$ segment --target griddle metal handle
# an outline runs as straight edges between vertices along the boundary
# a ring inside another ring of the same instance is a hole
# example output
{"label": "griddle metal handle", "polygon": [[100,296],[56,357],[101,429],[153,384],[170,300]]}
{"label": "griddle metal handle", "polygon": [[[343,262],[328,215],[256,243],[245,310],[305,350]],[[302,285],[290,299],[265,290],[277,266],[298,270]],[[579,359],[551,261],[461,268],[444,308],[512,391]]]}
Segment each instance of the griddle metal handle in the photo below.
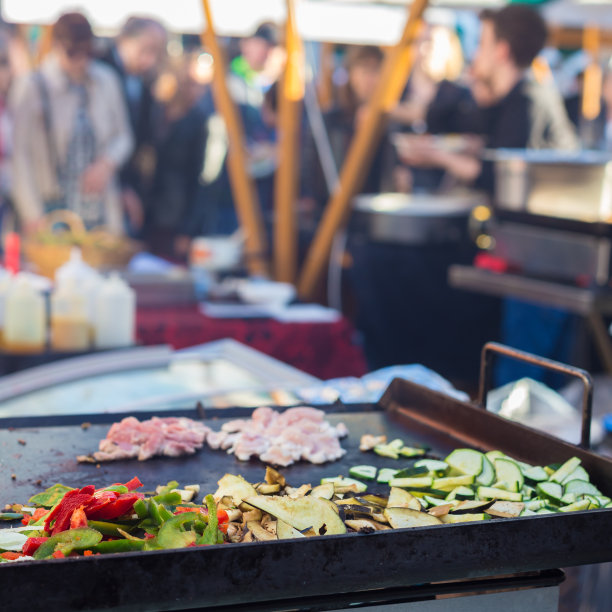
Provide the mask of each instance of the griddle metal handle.
{"label": "griddle metal handle", "polygon": [[486,410],[486,399],[491,386],[494,357],[499,355],[511,358],[577,378],[581,381],[584,387],[582,405],[582,426],[580,447],[590,449],[590,437],[592,413],[593,384],[591,376],[587,371],[535,355],[494,342],[489,342],[482,348],[481,361],[479,395],[478,404]]}

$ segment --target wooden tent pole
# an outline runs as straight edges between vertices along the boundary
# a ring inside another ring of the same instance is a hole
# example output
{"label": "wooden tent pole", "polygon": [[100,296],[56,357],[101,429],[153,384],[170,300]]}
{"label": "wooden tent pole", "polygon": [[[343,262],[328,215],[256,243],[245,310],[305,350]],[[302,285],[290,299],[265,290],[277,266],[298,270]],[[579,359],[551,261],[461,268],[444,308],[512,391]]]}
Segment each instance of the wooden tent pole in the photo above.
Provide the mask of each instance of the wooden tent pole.
{"label": "wooden tent pole", "polygon": [[421,19],[429,0],[414,0],[410,5],[408,18],[400,40],[396,46],[388,53],[384,61],[379,85],[367,107],[364,119],[354,136],[341,172],[338,189],[332,195],[327,205],[320,225],[308,253],[298,287],[301,297],[307,299],[312,297],[317,288],[328,259],[335,234],[345,223],[349,215],[351,200],[360,187],[369,168],[386,119],[387,112],[398,100],[414,63],[415,56],[412,47],[420,29]]}
{"label": "wooden tent pole", "polygon": [[278,166],[275,177],[274,269],[277,281],[295,283],[297,261],[297,241],[296,206],[299,172],[299,149],[302,106],[304,94],[304,55],[302,43],[298,34],[293,0],[286,0],[287,10],[286,33],[286,43],[287,58],[284,72],[278,92]]}
{"label": "wooden tent pole", "polygon": [[581,109],[583,117],[588,120],[593,120],[597,118],[601,111],[601,100],[603,73],[598,61],[600,49],[600,33],[597,26],[589,26],[584,28],[583,33],[583,49],[590,57],[590,63],[585,69],[583,86],[582,109]]}
{"label": "wooden tent pole", "polygon": [[250,273],[267,276],[269,272],[267,261],[267,246],[260,206],[253,181],[248,172],[248,164],[245,148],[244,130],[240,116],[229,92],[226,80],[226,63],[223,51],[216,36],[209,0],[201,0],[206,20],[206,26],[202,34],[202,40],[214,59],[213,82],[213,92],[217,109],[223,118],[226,126],[229,143],[228,156],[227,160],[232,192],[241,226],[245,234],[245,249],[246,263]]}
{"label": "wooden tent pole", "polygon": [[318,88],[318,92],[319,104],[322,110],[327,110],[332,107],[334,100],[334,87],[333,83],[334,65],[334,54],[335,44],[331,42],[321,42],[320,67],[320,72]]}

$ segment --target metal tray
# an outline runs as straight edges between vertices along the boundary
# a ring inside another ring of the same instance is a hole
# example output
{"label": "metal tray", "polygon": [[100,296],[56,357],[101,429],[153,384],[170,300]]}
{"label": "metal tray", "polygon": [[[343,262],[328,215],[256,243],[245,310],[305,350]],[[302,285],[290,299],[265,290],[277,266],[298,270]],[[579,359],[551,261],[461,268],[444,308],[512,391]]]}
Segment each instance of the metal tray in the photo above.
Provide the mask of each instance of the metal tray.
{"label": "metal tray", "polygon": [[[295,598],[405,587],[426,583],[532,571],[612,560],[612,510],[590,511],[381,532],[366,535],[354,534],[284,541],[64,559],[45,562],[5,564],[0,570],[0,590],[5,609],[22,609],[27,599],[27,610],[140,610],[235,606]],[[524,461],[547,464],[578,455],[597,486],[607,494],[612,493],[612,461],[581,448],[504,419],[480,408],[398,379],[392,383],[379,405],[326,407],[331,422],[344,421],[351,434],[342,442],[348,453],[340,461],[320,466],[301,463],[283,470],[291,484],[317,483],[321,477],[347,473],[349,466],[366,462],[382,467],[398,463],[358,451],[359,438],[365,432],[403,438],[408,443],[427,444],[440,456],[457,447],[471,446],[484,450],[498,449]],[[250,480],[262,480],[264,465],[257,461],[242,463],[224,453],[206,448],[192,457],[173,459],[156,459],[143,463],[122,461],[99,466],[75,463],[75,455],[92,451],[105,432],[111,415],[99,415],[87,430],[60,417],[30,424],[25,419],[0,422],[16,428],[0,430],[0,503],[22,501],[42,487],[60,481],[69,485],[106,484],[140,476],[147,489],[171,479],[202,485],[203,491],[214,490],[217,480],[226,472],[240,473]],[[587,447],[591,388],[589,374],[552,363],[555,368],[579,376],[585,384],[583,443]],[[516,354],[489,344],[483,360],[482,393],[485,397],[492,353]],[[205,422],[218,429],[224,420],[243,413],[245,409],[206,415]],[[181,412],[199,418],[196,410]]]}

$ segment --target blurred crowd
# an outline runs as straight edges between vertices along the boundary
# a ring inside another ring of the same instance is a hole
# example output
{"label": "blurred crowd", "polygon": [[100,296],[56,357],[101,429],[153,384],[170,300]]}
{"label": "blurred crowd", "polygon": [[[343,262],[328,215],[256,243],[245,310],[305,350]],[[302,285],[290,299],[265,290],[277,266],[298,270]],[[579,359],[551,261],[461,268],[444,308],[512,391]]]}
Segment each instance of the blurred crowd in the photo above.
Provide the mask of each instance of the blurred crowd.
{"label": "blurred crowd", "polygon": [[[232,234],[238,227],[226,161],[229,139],[212,93],[213,58],[193,39],[173,53],[173,41],[160,23],[148,18],[130,18],[115,39],[97,39],[84,15],[72,13],[63,15],[52,28],[52,46],[34,70],[16,70],[13,34],[8,30],[0,34],[0,194],[4,227],[16,224],[23,233],[37,232],[46,213],[65,208],[78,214],[88,228],[97,226],[144,241],[153,252],[179,259],[184,258],[194,235]],[[538,13],[523,5],[510,5],[499,10],[482,12],[480,43],[468,66],[457,31],[445,26],[426,26],[419,40],[416,65],[374,155],[361,192],[435,192],[466,184],[492,193],[494,178],[491,164],[482,160],[481,148],[540,148],[571,149],[580,146],[581,121],[579,89],[564,102],[549,72],[531,69],[547,40],[546,27]],[[372,46],[338,46],[327,74],[319,61],[319,83],[329,78],[331,94],[303,114],[299,200],[296,205],[305,226],[314,225],[323,210],[358,126],[366,119],[365,108],[378,86],[386,50]],[[276,160],[278,83],[283,71],[284,49],[275,25],[263,24],[249,37],[227,41],[228,86],[244,124],[248,164],[269,228],[273,222],[273,197]],[[612,150],[612,75],[605,74],[600,116],[590,122],[590,146]]]}

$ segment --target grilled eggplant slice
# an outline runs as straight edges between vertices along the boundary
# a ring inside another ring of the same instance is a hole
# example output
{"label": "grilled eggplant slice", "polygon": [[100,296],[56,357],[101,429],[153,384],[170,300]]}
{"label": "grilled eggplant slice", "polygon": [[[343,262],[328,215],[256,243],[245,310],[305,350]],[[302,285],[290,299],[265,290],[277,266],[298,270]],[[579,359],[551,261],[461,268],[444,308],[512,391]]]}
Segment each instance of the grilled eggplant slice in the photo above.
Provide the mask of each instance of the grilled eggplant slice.
{"label": "grilled eggplant slice", "polygon": [[390,493],[387,504],[387,508],[410,508],[418,511],[422,510],[421,502],[407,491],[396,487],[391,487]]}
{"label": "grilled eggplant slice", "polygon": [[486,514],[482,513],[468,513],[464,514],[449,514],[441,517],[441,521],[446,524],[450,524],[468,522],[487,520]]}
{"label": "grilled eggplant slice", "polygon": [[367,519],[350,519],[346,521],[346,525],[350,528],[360,533],[372,533],[376,531],[384,530],[388,530],[391,528],[389,526]]}
{"label": "grilled eggplant slice", "polygon": [[326,483],[313,488],[310,494],[311,497],[320,498],[331,500],[335,492],[333,483]]}
{"label": "grilled eggplant slice", "polygon": [[453,514],[457,514],[476,513],[483,512],[493,505],[493,500],[486,501],[466,500],[460,503],[452,509]]}
{"label": "grilled eggplant slice", "polygon": [[257,495],[255,488],[242,477],[229,474],[225,474],[218,482],[219,487],[214,495],[215,500],[218,501],[227,496],[231,497],[235,506],[239,506],[247,497],[252,497]]}
{"label": "grilled eggplant slice", "polygon": [[512,518],[520,516],[525,507],[524,503],[501,501],[497,501],[489,507],[486,511],[489,515],[505,518]]}
{"label": "grilled eggplant slice", "polygon": [[388,508],[383,512],[391,526],[395,529],[428,526],[443,524],[440,519],[427,513],[418,511],[408,508]]}
{"label": "grilled eggplant slice", "polygon": [[293,499],[287,497],[267,496],[255,496],[247,499],[247,503],[254,506],[301,531],[312,527],[314,531],[320,535],[327,534],[331,535],[346,533],[346,527],[338,514],[333,508],[334,504],[324,499],[309,497]]}
{"label": "grilled eggplant slice", "polygon": [[287,523],[279,519],[277,522],[276,533],[279,540],[298,538],[302,538],[306,537],[299,531]]}

